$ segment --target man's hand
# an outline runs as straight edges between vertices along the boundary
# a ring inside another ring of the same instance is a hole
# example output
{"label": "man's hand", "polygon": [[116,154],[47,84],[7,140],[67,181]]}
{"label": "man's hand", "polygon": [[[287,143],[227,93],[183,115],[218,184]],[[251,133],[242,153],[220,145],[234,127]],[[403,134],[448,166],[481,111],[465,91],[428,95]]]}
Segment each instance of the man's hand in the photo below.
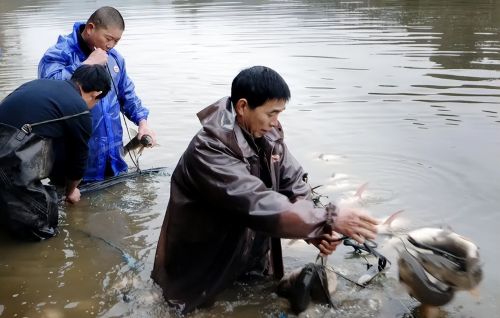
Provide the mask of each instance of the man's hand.
{"label": "man's hand", "polygon": [[312,240],[309,242],[311,243],[317,247],[320,251],[320,255],[323,256],[331,255],[336,249],[338,245],[342,243],[342,240],[339,239],[343,236],[338,233],[334,232],[330,233],[332,234],[326,234],[324,235],[320,238]]}
{"label": "man's hand", "polygon": [[95,64],[105,65],[107,63],[108,59],[108,55],[106,51],[102,49],[98,48],[96,48],[82,64],[94,65]]}
{"label": "man's hand", "polygon": [[80,192],[78,188],[74,188],[74,190],[69,193],[66,194],[66,201],[73,204],[79,202],[81,197],[81,196]]}
{"label": "man's hand", "polygon": [[375,239],[377,232],[377,225],[379,221],[360,210],[352,208],[345,208],[339,210],[334,220],[333,229],[335,231],[350,237],[358,242],[358,243],[363,244],[366,239]]}
{"label": "man's hand", "polygon": [[139,122],[138,131],[138,136],[137,136],[139,140],[141,139],[143,135],[148,135],[152,137],[153,139],[152,147],[153,146],[157,144],[156,140],[156,136],[155,132],[151,129],[150,128],[147,123],[147,120],[144,119]]}
{"label": "man's hand", "polygon": [[71,180],[67,179],[66,182],[66,196],[65,201],[66,201],[73,204],[78,202],[80,199],[81,195],[79,190],[77,187],[79,184],[81,180]]}

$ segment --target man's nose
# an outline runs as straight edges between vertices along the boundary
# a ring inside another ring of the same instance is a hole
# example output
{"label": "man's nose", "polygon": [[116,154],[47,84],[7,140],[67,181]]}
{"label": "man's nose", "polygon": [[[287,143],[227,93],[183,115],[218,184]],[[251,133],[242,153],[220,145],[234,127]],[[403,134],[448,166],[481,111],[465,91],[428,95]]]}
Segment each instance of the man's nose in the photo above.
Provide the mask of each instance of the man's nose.
{"label": "man's nose", "polygon": [[116,44],[116,41],[112,41],[107,43],[106,44],[106,48],[109,50],[113,48]]}

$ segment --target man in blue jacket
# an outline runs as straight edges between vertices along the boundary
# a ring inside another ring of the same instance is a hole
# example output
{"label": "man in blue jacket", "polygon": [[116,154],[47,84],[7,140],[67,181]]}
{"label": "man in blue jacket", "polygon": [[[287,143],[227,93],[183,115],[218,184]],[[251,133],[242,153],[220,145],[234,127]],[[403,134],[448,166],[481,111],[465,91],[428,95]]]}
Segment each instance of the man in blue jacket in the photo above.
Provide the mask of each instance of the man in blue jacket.
{"label": "man in blue jacket", "polygon": [[122,156],[123,140],[123,132],[120,119],[120,112],[137,125],[139,139],[144,135],[150,135],[153,139],[153,144],[156,143],[154,132],[149,128],[147,121],[149,110],[143,106],[135,91],[135,86],[127,74],[124,59],[113,47],[119,42],[125,27],[124,21],[119,11],[114,8],[105,6],[98,9],[90,17],[86,23],[80,22],[75,23],[71,34],[59,37],[57,43],[46,51],[38,66],[38,77],[43,78],[58,79],[62,80],[69,79],[77,67],[83,64],[100,64],[106,67],[112,79],[112,90],[92,109],[93,133],[89,141],[89,157],[85,174],[83,180],[86,182],[103,180],[106,176],[113,176],[127,171],[127,165]]}

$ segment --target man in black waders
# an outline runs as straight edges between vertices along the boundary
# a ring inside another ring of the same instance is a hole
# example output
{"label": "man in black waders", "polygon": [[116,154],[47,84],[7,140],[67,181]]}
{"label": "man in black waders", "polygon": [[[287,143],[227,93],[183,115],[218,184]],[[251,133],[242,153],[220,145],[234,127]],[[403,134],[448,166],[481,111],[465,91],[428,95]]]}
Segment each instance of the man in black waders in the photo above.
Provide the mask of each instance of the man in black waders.
{"label": "man in black waders", "polygon": [[14,236],[30,240],[41,240],[57,235],[58,216],[57,197],[55,186],[44,184],[40,181],[49,177],[52,183],[65,185],[65,201],[76,204],[80,199],[80,193],[77,187],[84,173],[88,156],[88,141],[92,132],[92,120],[89,110],[110,91],[111,85],[108,73],[102,65],[81,65],[74,73],[71,79],[66,81],[39,79],[25,83],[8,95],[0,104],[0,225],[7,228]]}

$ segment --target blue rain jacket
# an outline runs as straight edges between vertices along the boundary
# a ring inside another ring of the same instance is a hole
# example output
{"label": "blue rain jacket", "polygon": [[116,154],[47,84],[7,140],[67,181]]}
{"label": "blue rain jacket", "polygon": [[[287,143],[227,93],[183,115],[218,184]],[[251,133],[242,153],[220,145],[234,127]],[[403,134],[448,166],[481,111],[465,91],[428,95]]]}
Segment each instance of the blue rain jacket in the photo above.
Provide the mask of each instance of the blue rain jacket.
{"label": "blue rain jacket", "polygon": [[[135,86],[127,74],[124,59],[114,48],[108,52],[108,67],[113,79],[114,85],[111,90],[92,110],[93,132],[89,142],[89,157],[83,181],[99,181],[104,179],[107,160],[114,175],[127,171],[127,163],[122,159],[123,137],[120,115],[120,110],[131,121],[137,125],[141,119],[147,119],[149,112],[147,108],[143,107],[141,101],[135,93]],[[71,35],[59,36],[57,43],[46,51],[38,66],[38,77],[63,80],[70,79],[73,73],[88,57],[81,49],[78,43],[78,33],[84,22],[75,22]]]}

